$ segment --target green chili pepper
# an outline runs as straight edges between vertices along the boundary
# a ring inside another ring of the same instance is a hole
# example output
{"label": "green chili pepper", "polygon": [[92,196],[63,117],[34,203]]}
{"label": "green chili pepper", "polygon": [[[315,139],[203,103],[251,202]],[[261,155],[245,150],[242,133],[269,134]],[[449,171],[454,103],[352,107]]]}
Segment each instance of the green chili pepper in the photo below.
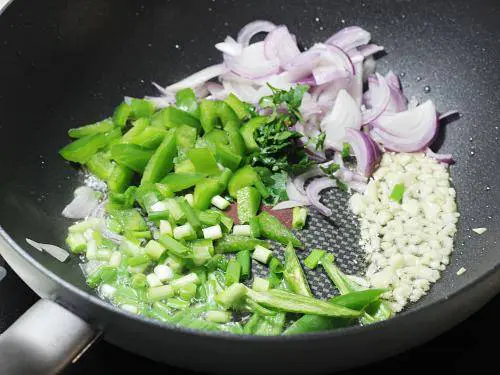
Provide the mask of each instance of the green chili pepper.
{"label": "green chili pepper", "polygon": [[159,111],[153,115],[152,120],[152,126],[157,127],[162,127],[168,129],[174,128],[180,125],[187,125],[192,127],[198,130],[201,128],[200,122],[197,118],[182,110],[174,107],[170,106]]}
{"label": "green chili pepper", "polygon": [[68,130],[68,135],[73,138],[80,138],[86,136],[102,133],[110,132],[114,127],[113,121],[110,118],[91,124]]}
{"label": "green chili pepper", "polygon": [[285,263],[284,267],[283,276],[289,288],[295,293],[306,296],[312,296],[312,293],[299,260],[291,243],[289,243],[286,248],[285,253]]}
{"label": "green chili pepper", "polygon": [[217,253],[226,253],[237,252],[247,250],[254,251],[255,246],[259,245],[264,246],[268,245],[265,241],[250,237],[245,236],[231,235],[226,235],[221,239],[216,242],[215,248]]}
{"label": "green chili pepper", "polygon": [[215,158],[212,152],[207,148],[195,148],[188,151],[188,156],[191,161],[195,167],[196,172],[209,176],[219,175],[221,172],[218,166]]}
{"label": "green chili pepper", "polygon": [[162,179],[173,167],[173,160],[177,153],[175,135],[175,131],[173,130],[167,133],[163,141],[150,159],[145,169],[141,180],[141,184],[148,182],[156,182]]}
{"label": "green chili pepper", "polygon": [[302,248],[303,246],[302,242],[296,238],[294,234],[287,229],[278,219],[267,212],[263,211],[258,216],[259,220],[259,224],[261,231],[262,236],[269,239],[276,241],[284,245],[288,245],[289,242],[295,247]]}
{"label": "green chili pepper", "polygon": [[237,191],[236,195],[237,201],[237,212],[240,223],[246,223],[250,221],[257,213],[260,206],[261,200],[261,196],[255,187],[247,186]]}
{"label": "green chili pepper", "polygon": [[123,165],[133,170],[138,173],[143,173],[144,170],[148,162],[153,154],[153,151],[149,150],[137,145],[133,144],[116,144],[111,147],[111,158],[117,162],[118,164]]}
{"label": "green chili pepper", "polygon": [[176,106],[180,109],[186,112],[199,119],[200,117],[200,112],[197,98],[194,91],[190,88],[186,88],[181,90],[176,93]]}

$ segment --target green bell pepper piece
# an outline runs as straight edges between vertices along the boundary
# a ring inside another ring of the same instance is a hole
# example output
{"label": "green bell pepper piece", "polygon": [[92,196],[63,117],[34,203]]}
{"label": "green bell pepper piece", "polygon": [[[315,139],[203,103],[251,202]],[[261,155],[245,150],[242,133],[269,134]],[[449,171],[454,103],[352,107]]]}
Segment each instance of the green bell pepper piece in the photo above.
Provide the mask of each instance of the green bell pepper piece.
{"label": "green bell pepper piece", "polygon": [[165,185],[173,192],[178,192],[189,188],[193,186],[204,179],[203,174],[199,173],[171,173],[162,179],[161,184]]}
{"label": "green bell pepper piece", "polygon": [[225,235],[224,237],[216,242],[215,249],[217,253],[226,253],[237,252],[246,250],[253,251],[257,245],[268,246],[267,242],[257,239],[251,237],[235,235]]}
{"label": "green bell pepper piece", "polygon": [[219,175],[221,172],[218,166],[215,158],[212,152],[207,148],[197,148],[189,150],[188,154],[189,158],[195,167],[196,172],[201,173],[208,176]]}
{"label": "green bell pepper piece", "polygon": [[216,129],[205,135],[204,138],[215,153],[219,162],[225,166],[233,170],[236,170],[240,164],[245,150],[244,142],[238,132],[231,129],[227,131]]}
{"label": "green bell pepper piece", "polygon": [[168,129],[174,128],[182,124],[187,125],[193,127],[198,130],[202,129],[201,128],[200,121],[195,117],[184,111],[180,109],[171,106],[163,109],[154,114],[152,118],[152,126],[156,127],[160,127]]}
{"label": "green bell pepper piece", "polygon": [[127,167],[138,173],[143,173],[146,166],[153,154],[153,151],[149,150],[137,145],[133,144],[116,144],[111,147],[111,158],[119,164]]}
{"label": "green bell pepper piece", "polygon": [[243,125],[240,129],[240,133],[243,139],[248,150],[252,152],[254,151],[258,151],[259,147],[254,138],[254,134],[255,130],[259,128],[269,122],[271,120],[267,117],[256,117],[251,119]]}
{"label": "green bell pepper piece", "polygon": [[223,190],[225,190],[226,189],[231,178],[233,174],[233,173],[230,169],[226,168],[222,171],[222,172],[219,178],[220,183],[222,184],[224,188]]}
{"label": "green bell pepper piece", "polygon": [[287,229],[278,219],[267,212],[263,211],[258,215],[261,234],[264,237],[278,242],[284,245],[288,245],[289,242],[295,247],[302,248],[303,246],[302,242],[296,238],[294,234]]}
{"label": "green bell pepper piece", "polygon": [[176,129],[176,141],[179,155],[185,155],[190,150],[195,147],[197,136],[197,129],[187,125],[179,125]]}
{"label": "green bell pepper piece", "polygon": [[208,133],[217,127],[219,122],[225,130],[229,127],[235,128],[239,128],[240,121],[233,109],[226,103],[221,101],[216,101],[204,99],[200,104],[200,121],[205,133]]}
{"label": "green bell pepper piece", "polygon": [[195,211],[189,204],[186,200],[186,199],[182,197],[178,199],[178,201],[179,205],[185,216],[187,221],[193,228],[198,236],[200,237],[203,235],[202,232],[202,228],[201,223],[196,212]]}
{"label": "green bell pepper piece", "polygon": [[103,181],[107,181],[110,177],[114,169],[114,165],[110,158],[109,153],[100,151],[91,156],[85,165],[89,171]]}
{"label": "green bell pepper piece", "polygon": [[124,231],[144,231],[149,230],[146,223],[140,212],[135,209],[131,208],[132,209],[115,209],[110,211],[109,214],[112,219],[117,221],[120,224]]}
{"label": "green bell pepper piece", "polygon": [[248,165],[241,168],[235,172],[228,185],[228,191],[230,195],[234,198],[236,198],[236,192],[242,188],[248,186],[255,186],[261,195],[265,198],[269,195],[259,176],[255,170],[250,166]]}
{"label": "green bell pepper piece", "polygon": [[298,294],[308,296],[313,296],[308,282],[293,246],[289,243],[285,250],[285,262],[284,267],[283,276],[287,284],[291,291]]}
{"label": "green bell pepper piece", "polygon": [[150,127],[146,127],[144,130],[132,138],[130,143],[131,143],[150,149],[156,149],[160,145],[164,138],[167,132],[164,128]]}
{"label": "green bell pepper piece", "polygon": [[121,128],[125,127],[125,124],[126,126],[128,120],[132,113],[132,108],[128,103],[124,102],[121,103],[121,104],[117,106],[113,114],[112,120],[115,125]]}
{"label": "green bell pepper piece", "polygon": [[146,166],[141,180],[141,184],[148,182],[157,182],[163,178],[173,167],[173,160],[177,153],[175,134],[175,130],[171,130],[166,135],[163,141],[150,159]]}
{"label": "green bell pepper piece", "polygon": [[131,108],[131,117],[134,119],[144,118],[143,117],[147,118],[152,116],[155,110],[155,105],[150,101],[146,99],[130,98],[129,104]]}
{"label": "green bell pepper piece", "polygon": [[188,159],[184,159],[186,160],[177,160],[174,166],[174,172],[177,173],[196,173],[196,170],[194,164]]}
{"label": "green bell pepper piece", "polygon": [[207,209],[210,205],[213,197],[222,193],[225,187],[219,182],[221,181],[217,178],[206,178],[195,185],[194,194],[194,206],[196,209],[203,210]]}
{"label": "green bell pepper piece", "polygon": [[221,220],[221,216],[218,212],[211,210],[206,210],[198,213],[198,217],[201,223],[206,226],[212,226],[217,225],[219,224]]}
{"label": "green bell pepper piece", "polygon": [[73,128],[68,130],[68,135],[73,138],[80,138],[86,136],[102,133],[110,132],[114,127],[113,121],[109,118],[92,124],[82,126],[77,128]]}
{"label": "green bell pepper piece", "polygon": [[247,223],[254,217],[255,217],[259,209],[261,201],[261,196],[258,191],[254,187],[247,186],[237,191],[236,195],[237,203],[237,212],[239,220],[241,224]]}
{"label": "green bell pepper piece", "polygon": [[150,124],[150,120],[147,118],[140,118],[132,123],[132,127],[123,135],[120,141],[120,143],[133,143],[137,136],[139,136]]}
{"label": "green bell pepper piece", "polygon": [[59,150],[59,154],[65,159],[74,162],[85,164],[96,152],[105,147],[112,141],[120,137],[121,134],[120,129],[116,129],[109,132],[84,136],[77,139]]}
{"label": "green bell pepper piece", "polygon": [[227,104],[228,104],[238,117],[241,121],[242,120],[250,115],[249,106],[249,105],[243,102],[237,97],[232,93],[223,101]]}
{"label": "green bell pepper piece", "polygon": [[176,106],[180,109],[199,119],[200,117],[200,112],[197,98],[194,91],[190,88],[186,88],[181,90],[176,93]]}
{"label": "green bell pepper piece", "polygon": [[124,166],[118,165],[120,164],[115,164],[112,172],[108,180],[108,186],[111,191],[120,193],[125,191],[129,186],[131,184],[134,172],[130,169]]}

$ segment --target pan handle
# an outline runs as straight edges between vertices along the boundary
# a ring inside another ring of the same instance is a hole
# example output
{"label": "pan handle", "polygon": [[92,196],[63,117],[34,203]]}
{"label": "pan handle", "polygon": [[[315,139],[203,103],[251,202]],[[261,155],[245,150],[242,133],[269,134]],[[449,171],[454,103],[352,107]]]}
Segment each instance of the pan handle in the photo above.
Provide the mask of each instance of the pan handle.
{"label": "pan handle", "polygon": [[97,333],[83,320],[60,305],[47,299],[41,299],[29,309],[0,336],[0,373],[12,375],[47,375],[56,374],[77,357],[83,351],[90,346]]}

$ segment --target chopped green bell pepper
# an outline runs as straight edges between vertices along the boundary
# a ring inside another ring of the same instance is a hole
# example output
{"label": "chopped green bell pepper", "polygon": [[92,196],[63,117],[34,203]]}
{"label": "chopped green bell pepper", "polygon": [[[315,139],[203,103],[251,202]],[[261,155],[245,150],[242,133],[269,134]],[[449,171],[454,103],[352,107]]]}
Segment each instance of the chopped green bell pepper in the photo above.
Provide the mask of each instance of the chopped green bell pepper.
{"label": "chopped green bell pepper", "polygon": [[207,178],[195,184],[194,195],[194,207],[200,210],[204,210],[210,207],[211,201],[213,197],[222,193],[225,187],[219,182],[221,181],[217,178]]}
{"label": "chopped green bell pepper", "polygon": [[249,165],[248,165],[241,168],[235,172],[228,185],[228,191],[230,195],[234,198],[236,198],[236,192],[242,188],[248,186],[255,186],[261,195],[265,198],[269,195],[265,187],[256,171]]}
{"label": "chopped green bell pepper", "polygon": [[207,148],[197,148],[189,150],[188,154],[189,158],[195,167],[196,172],[209,176],[219,175],[221,172],[218,166],[215,158],[212,152]]}
{"label": "chopped green bell pepper", "polygon": [[249,106],[249,105],[243,102],[237,97],[232,93],[223,101],[227,104],[228,104],[238,117],[241,121],[242,120],[250,115]]}
{"label": "chopped green bell pepper", "polygon": [[114,127],[113,121],[109,118],[92,124],[82,126],[77,128],[73,128],[68,130],[68,135],[73,138],[80,138],[86,136],[102,133],[105,133],[112,130]]}
{"label": "chopped green bell pepper", "polygon": [[190,88],[186,88],[181,90],[176,93],[176,106],[180,109],[186,112],[199,119],[200,115],[200,109],[199,111],[198,101],[194,91]]}
{"label": "chopped green bell pepper", "polygon": [[145,117],[146,118],[152,116],[155,110],[155,105],[150,101],[146,99],[130,98],[129,104],[131,108],[131,115],[133,119],[137,119]]}
{"label": "chopped green bell pepper", "polygon": [[150,149],[156,149],[160,145],[164,138],[167,132],[164,128],[150,127],[146,127],[143,131],[132,138],[130,143],[131,143]]}
{"label": "chopped green bell pepper", "polygon": [[197,129],[187,125],[179,125],[176,129],[176,138],[177,148],[180,155],[185,155],[190,150],[195,147],[197,136]]}
{"label": "chopped green bell pepper", "polygon": [[111,191],[120,193],[125,191],[130,185],[134,174],[133,170],[121,165],[115,164],[112,172],[108,180],[108,186]]}
{"label": "chopped green bell pepper", "polygon": [[227,103],[220,101],[216,101],[204,99],[200,104],[200,121],[205,133],[208,133],[217,127],[219,122],[225,130],[229,127],[238,128],[240,122],[238,117],[232,108]]}
{"label": "chopped green bell pepper", "polygon": [[179,160],[175,162],[174,169],[175,173],[196,173],[196,170],[194,164],[188,159],[184,159],[186,160]]}
{"label": "chopped green bell pepper", "polygon": [[170,173],[161,180],[161,184],[166,186],[173,192],[178,192],[189,188],[193,186],[204,179],[203,174],[199,173]]}
{"label": "chopped green bell pepper", "polygon": [[76,163],[84,164],[98,151],[106,146],[112,141],[120,137],[121,134],[120,129],[115,129],[106,133],[101,133],[85,136],[76,140],[59,150],[60,155],[65,159]]}
{"label": "chopped green bell pepper", "polygon": [[132,123],[132,127],[124,134],[120,141],[120,143],[134,143],[135,139],[150,125],[150,120],[147,118],[140,118]]}
{"label": "chopped green bell pepper", "polygon": [[261,196],[259,192],[254,188],[250,186],[247,186],[237,191],[236,195],[237,203],[237,210],[238,218],[241,224],[247,223],[254,217],[255,217],[259,209],[261,201]]}
{"label": "chopped green bell pepper", "polygon": [[197,129],[197,130],[201,129],[200,121],[195,117],[184,111],[180,109],[171,106],[163,109],[154,114],[152,118],[152,126],[156,127],[160,127],[168,129],[174,128],[180,125],[187,125]]}
{"label": "chopped green bell pepper", "polygon": [[91,156],[85,165],[89,170],[93,174],[103,181],[107,181],[110,177],[114,169],[114,165],[110,158],[109,152],[104,152],[100,151]]}
{"label": "chopped green bell pepper", "polygon": [[138,173],[143,173],[146,166],[153,154],[153,151],[149,150],[137,145],[133,144],[116,144],[111,147],[111,158],[117,162],[118,164],[123,165],[133,170]]}
{"label": "chopped green bell pepper", "polygon": [[163,178],[173,167],[173,160],[177,153],[175,134],[175,130],[171,130],[166,135],[163,141],[150,159],[145,169],[141,180],[141,184],[148,182],[157,182]]}
{"label": "chopped green bell pepper", "polygon": [[238,132],[231,129],[227,131],[216,129],[205,135],[204,139],[205,139],[215,153],[219,162],[232,170],[236,170],[240,164],[245,151],[244,144]]}
{"label": "chopped green bell pepper", "polygon": [[267,117],[256,117],[251,119],[243,125],[240,129],[240,133],[243,139],[248,150],[252,152],[254,151],[258,151],[259,147],[254,138],[254,134],[255,130],[259,128],[269,122],[271,120]]}
{"label": "chopped green bell pepper", "polygon": [[132,113],[132,108],[128,103],[124,102],[121,103],[121,104],[117,106],[113,114],[112,120],[115,125],[121,128],[125,127],[127,123],[127,121]]}

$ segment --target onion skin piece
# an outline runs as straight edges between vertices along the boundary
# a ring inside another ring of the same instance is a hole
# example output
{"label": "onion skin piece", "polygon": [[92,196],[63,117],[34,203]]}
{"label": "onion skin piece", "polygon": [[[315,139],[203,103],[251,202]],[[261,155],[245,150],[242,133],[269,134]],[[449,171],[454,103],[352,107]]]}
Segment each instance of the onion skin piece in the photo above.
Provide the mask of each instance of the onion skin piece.
{"label": "onion skin piece", "polygon": [[319,194],[322,190],[336,186],[336,181],[328,177],[324,177],[312,181],[309,185],[306,190],[307,195],[311,203],[322,215],[327,216],[332,216],[332,211],[327,207],[320,202],[320,196]]}

